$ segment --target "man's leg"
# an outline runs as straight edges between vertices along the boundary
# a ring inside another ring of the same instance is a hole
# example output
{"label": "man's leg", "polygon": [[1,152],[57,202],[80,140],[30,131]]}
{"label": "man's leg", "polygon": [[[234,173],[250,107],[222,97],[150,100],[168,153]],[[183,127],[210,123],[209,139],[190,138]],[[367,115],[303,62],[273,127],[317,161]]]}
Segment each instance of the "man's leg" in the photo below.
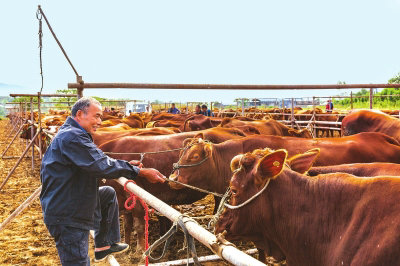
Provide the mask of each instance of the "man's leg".
{"label": "man's leg", "polygon": [[60,260],[63,266],[74,265],[90,265],[90,261],[88,253],[88,242],[89,230],[87,230],[61,225],[46,225],[50,233],[55,240]]}
{"label": "man's leg", "polygon": [[99,229],[95,231],[95,261],[100,261],[104,259],[108,254],[115,253],[119,253],[128,250],[129,246],[126,244],[116,244],[121,241],[120,235],[119,212],[119,208],[115,190],[111,187],[107,186],[103,186],[99,188],[100,207],[99,205],[101,213],[101,220]]}

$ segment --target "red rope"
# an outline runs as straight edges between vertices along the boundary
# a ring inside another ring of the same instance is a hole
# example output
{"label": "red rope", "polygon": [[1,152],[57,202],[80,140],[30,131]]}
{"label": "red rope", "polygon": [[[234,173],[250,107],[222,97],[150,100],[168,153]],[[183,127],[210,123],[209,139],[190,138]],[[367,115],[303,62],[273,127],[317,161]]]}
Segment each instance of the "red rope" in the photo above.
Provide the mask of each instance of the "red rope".
{"label": "red rope", "polygon": [[[131,182],[131,183],[136,184],[133,180],[128,180],[124,185],[124,190],[130,193],[130,195],[126,201],[125,202],[124,207],[128,210],[132,210],[135,206],[138,198],[145,211],[145,217],[144,215],[145,225],[145,247],[146,251],[149,247],[148,240],[149,217],[149,209],[147,205],[143,200],[127,189],[127,184]],[[148,256],[146,256],[145,263],[146,266],[148,266]],[[130,201],[132,203],[129,205]]]}

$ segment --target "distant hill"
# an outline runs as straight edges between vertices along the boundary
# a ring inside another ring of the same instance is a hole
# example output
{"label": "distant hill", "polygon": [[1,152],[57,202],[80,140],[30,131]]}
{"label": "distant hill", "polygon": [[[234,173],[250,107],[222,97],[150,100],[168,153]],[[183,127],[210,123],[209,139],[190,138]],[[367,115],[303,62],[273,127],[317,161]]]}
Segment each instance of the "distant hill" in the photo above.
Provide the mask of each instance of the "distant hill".
{"label": "distant hill", "polygon": [[0,96],[8,96],[13,93],[32,93],[32,89],[26,88],[20,85],[11,84],[1,83],[0,81]]}

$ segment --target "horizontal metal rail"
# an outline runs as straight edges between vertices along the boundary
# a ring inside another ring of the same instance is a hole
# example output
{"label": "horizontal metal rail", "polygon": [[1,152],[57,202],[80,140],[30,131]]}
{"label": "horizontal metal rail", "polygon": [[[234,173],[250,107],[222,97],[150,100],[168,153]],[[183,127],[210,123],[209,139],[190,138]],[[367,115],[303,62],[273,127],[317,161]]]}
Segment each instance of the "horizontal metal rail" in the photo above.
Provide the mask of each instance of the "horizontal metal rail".
{"label": "horizontal metal rail", "polygon": [[[186,265],[187,263],[187,259],[183,259],[179,260],[170,261],[166,262],[154,263],[149,264],[149,266],[171,266]],[[211,262],[220,261],[221,259],[219,256],[215,255],[207,255],[209,256],[198,257],[198,260],[200,263],[205,262]],[[255,254],[257,253],[257,249],[252,249],[245,251],[245,253],[251,255],[251,254]],[[193,264],[194,262],[192,258],[190,259],[189,260],[189,264]]]}
{"label": "horizontal metal rail", "polygon": [[300,89],[304,90],[311,89],[335,89],[366,88],[400,88],[400,84],[321,84],[299,85],[259,85],[245,84],[241,85],[235,84],[170,84],[148,83],[82,83],[84,84],[76,83],[68,83],[68,88],[101,89],[121,88],[122,89],[191,89],[222,90],[285,90]]}
{"label": "horizontal metal rail", "polygon": [[[239,250],[235,247],[230,245],[225,245],[218,242],[216,236],[211,233],[202,227],[192,219],[185,217],[179,212],[165,203],[138,186],[132,183],[128,183],[127,188],[137,196],[144,200],[149,205],[165,216],[169,219],[174,222],[181,218],[185,224],[188,231],[191,235],[215,253],[227,261],[235,265],[252,266],[262,265],[266,265],[252,257]],[[117,181],[124,186],[128,180],[121,176]]]}
{"label": "horizontal metal rail", "polygon": [[[76,97],[76,94],[41,94],[40,97]],[[10,97],[39,97],[38,94],[10,94]]]}

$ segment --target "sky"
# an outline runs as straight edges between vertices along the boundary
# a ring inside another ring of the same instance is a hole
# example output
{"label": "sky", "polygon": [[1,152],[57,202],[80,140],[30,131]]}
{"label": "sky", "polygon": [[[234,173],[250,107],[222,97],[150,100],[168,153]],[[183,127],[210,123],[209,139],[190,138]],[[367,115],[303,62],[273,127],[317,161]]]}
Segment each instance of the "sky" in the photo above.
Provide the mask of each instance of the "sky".
{"label": "sky", "polygon": [[[0,0],[0,95],[7,95],[11,93],[37,93],[40,89],[37,6],[40,4],[52,27],[78,72],[85,82],[180,83],[215,84],[335,84],[341,81],[348,83],[385,83],[400,72],[400,37],[399,33],[400,0],[282,0],[278,1],[260,0],[202,0],[116,1],[92,0],[46,1]],[[251,91],[153,90],[102,89],[94,90],[85,89],[84,95],[101,97],[174,102],[199,101],[221,101],[226,104],[237,98],[266,98],[326,96],[350,92],[342,90]],[[60,50],[47,27],[43,23],[43,64],[44,84],[43,93],[53,93],[58,89],[66,89],[68,83],[75,82],[75,75]]]}

